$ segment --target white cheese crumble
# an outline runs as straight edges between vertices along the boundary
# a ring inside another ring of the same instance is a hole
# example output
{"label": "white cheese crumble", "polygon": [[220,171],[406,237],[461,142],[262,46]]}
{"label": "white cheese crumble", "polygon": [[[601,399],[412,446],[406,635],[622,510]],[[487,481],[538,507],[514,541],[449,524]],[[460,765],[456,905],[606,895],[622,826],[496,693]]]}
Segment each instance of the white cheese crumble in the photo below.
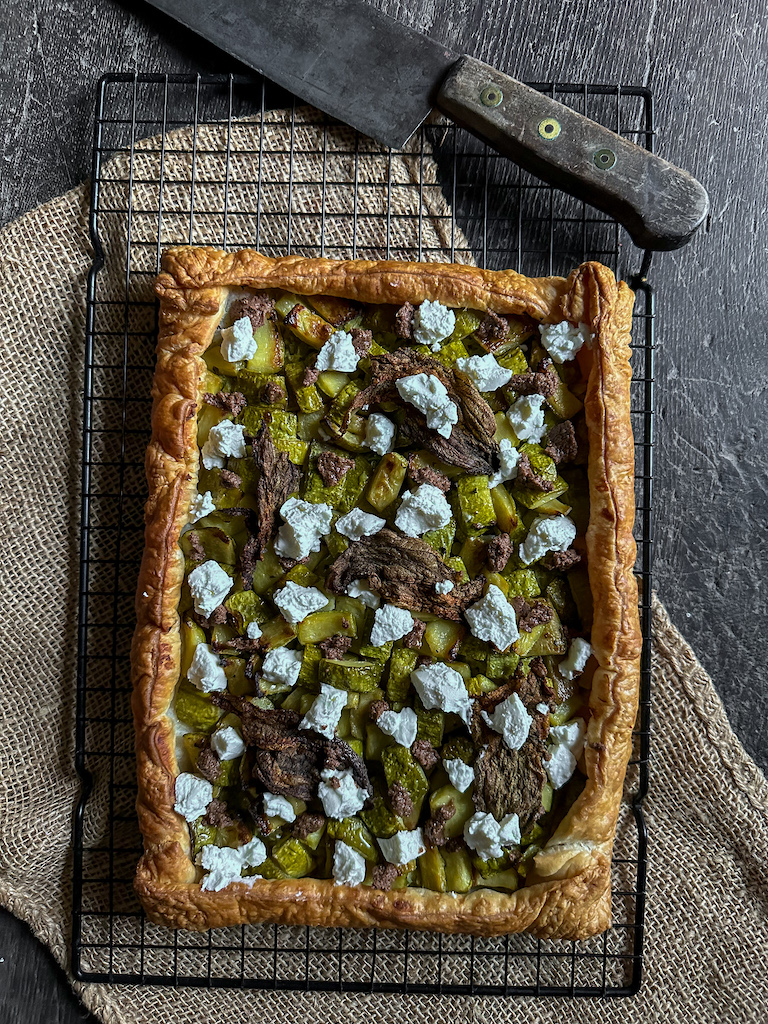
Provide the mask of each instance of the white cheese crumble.
{"label": "white cheese crumble", "polygon": [[388,710],[380,714],[375,724],[386,734],[392,737],[396,743],[408,748],[414,743],[417,734],[418,720],[416,713],[412,708],[406,707],[398,712]]}
{"label": "white cheese crumble", "polygon": [[233,580],[218,563],[213,560],[208,560],[197,567],[189,574],[188,581],[191,594],[193,598],[195,610],[200,614],[207,617],[220,605],[229,593],[233,585]]}
{"label": "white cheese crumble", "polygon": [[335,884],[344,885],[359,885],[364,881],[366,873],[366,862],[362,854],[340,840],[336,840],[335,845],[333,863],[333,875]]}
{"label": "white cheese crumble", "polygon": [[459,758],[453,759],[444,759],[443,764],[451,783],[458,791],[463,793],[467,791],[474,782],[474,771],[473,767],[466,764]]}
{"label": "white cheese crumble", "polygon": [[395,424],[383,414],[377,413],[372,413],[367,417],[364,444],[377,454],[383,456],[393,450],[396,431]]}
{"label": "white cheese crumble", "polygon": [[189,514],[190,522],[193,523],[215,511],[216,506],[213,499],[211,491],[207,491],[202,494],[197,493],[193,498],[190,504]]}
{"label": "white cheese crumble", "polygon": [[543,407],[545,400],[543,396],[539,394],[520,397],[511,405],[507,412],[507,418],[517,437],[520,441],[539,442],[546,431]]}
{"label": "white cheese crumble", "polygon": [[354,508],[336,522],[336,530],[341,534],[351,540],[356,541],[364,537],[375,535],[386,525],[386,520],[377,516],[365,512],[358,508]]}
{"label": "white cheese crumble", "polygon": [[395,383],[401,397],[425,415],[428,428],[446,438],[450,437],[453,426],[458,420],[458,408],[450,398],[446,389],[441,380],[433,374],[420,373],[400,378]]}
{"label": "white cheese crumble", "polygon": [[514,813],[506,815],[499,823],[490,813],[477,812],[466,823],[464,827],[464,838],[469,848],[475,851],[481,859],[485,861],[502,856],[504,852],[503,845],[519,844],[521,839],[518,814]]}
{"label": "white cheese crumble", "polygon": [[354,347],[351,335],[344,331],[335,331],[325,343],[318,354],[316,359],[315,368],[319,371],[331,370],[350,374],[356,370],[360,357]]}
{"label": "white cheese crumble", "polygon": [[221,691],[227,688],[227,678],[219,658],[208,644],[200,643],[196,647],[187,675],[188,680],[201,691],[206,692]]}
{"label": "white cheese crumble", "polygon": [[507,438],[502,438],[499,444],[499,469],[489,478],[488,485],[492,489],[505,482],[515,479],[518,474],[518,464],[520,456],[520,452],[513,446],[511,441]]}
{"label": "white cheese crumble", "polygon": [[419,667],[413,670],[410,679],[426,709],[438,708],[448,713],[457,713],[468,726],[471,720],[472,705],[462,677],[458,672],[442,662]]}
{"label": "white cheese crumble", "polygon": [[200,858],[201,865],[208,873],[202,881],[201,886],[203,890],[218,891],[233,883],[252,884],[260,875],[253,875],[243,878],[240,872],[247,867],[258,867],[266,860],[267,852],[263,842],[255,836],[251,841],[238,849],[208,845],[203,847]]}
{"label": "white cheese crumble", "polygon": [[526,538],[519,548],[519,554],[522,561],[527,565],[542,558],[550,551],[564,551],[569,548],[576,536],[576,526],[569,517],[562,515],[551,517],[537,517],[533,522]]}
{"label": "white cheese crumble", "polygon": [[235,321],[231,327],[225,328],[221,331],[221,353],[224,359],[230,362],[235,362],[252,358],[256,351],[257,347],[251,322],[248,316],[244,316]]}
{"label": "white cheese crumble", "polygon": [[454,581],[446,580],[436,582],[434,588],[436,592],[441,595],[447,594],[454,589]]}
{"label": "white cheese crumble", "polygon": [[493,730],[502,735],[505,745],[511,750],[519,750],[527,740],[533,719],[528,713],[518,694],[514,694],[494,709],[493,716],[484,711],[480,712],[484,720]]}
{"label": "white cheese crumble", "polygon": [[585,343],[590,347],[592,336],[587,325],[583,323],[574,328],[567,320],[553,325],[539,324],[542,345],[555,363],[561,364],[574,358],[581,349]]}
{"label": "white cheese crumble", "polygon": [[246,454],[246,447],[244,437],[244,426],[225,419],[211,428],[201,451],[203,464],[206,469],[224,468],[226,457],[244,458]]}
{"label": "white cheese crumble", "polygon": [[565,745],[578,760],[583,750],[586,736],[586,724],[583,718],[576,718],[565,724],[550,728],[549,737],[555,744]]}
{"label": "white cheese crumble", "polygon": [[176,779],[175,784],[175,797],[174,810],[183,816],[187,821],[192,822],[206,813],[207,806],[213,798],[213,788],[211,783],[190,773],[180,773]]}
{"label": "white cheese crumble", "polygon": [[501,652],[506,651],[519,636],[515,611],[498,586],[491,584],[483,598],[465,610],[465,616],[473,635],[479,639],[492,643]]}
{"label": "white cheese crumble", "polygon": [[322,682],[320,693],[315,699],[300,723],[298,728],[313,731],[333,740],[342,713],[346,705],[347,695],[346,691]]}
{"label": "white cheese crumble", "polygon": [[412,615],[408,610],[389,604],[377,609],[374,616],[374,623],[371,631],[370,640],[371,645],[378,647],[382,646],[391,640],[399,640],[413,630],[414,620]]}
{"label": "white cheese crumble", "polygon": [[397,832],[389,839],[377,838],[377,841],[386,861],[399,866],[409,863],[427,851],[423,838],[422,830],[418,828],[414,830]]}
{"label": "white cheese crumble", "polygon": [[321,773],[321,781],[318,787],[318,796],[322,802],[324,811],[327,816],[336,820],[342,820],[355,814],[363,807],[368,797],[367,791],[357,786],[350,770],[324,769]]}
{"label": "white cheese crumble", "polygon": [[473,356],[456,359],[456,364],[459,369],[467,374],[480,392],[492,392],[508,383],[513,375],[513,371],[501,366],[491,353],[481,356]]}
{"label": "white cheese crumble", "polygon": [[407,536],[416,537],[426,532],[446,525],[451,520],[451,508],[442,491],[431,484],[423,483],[414,491],[407,492],[403,497],[395,518],[395,525]]}
{"label": "white cheese crumble", "polygon": [[274,547],[277,554],[286,558],[301,559],[313,552],[319,551],[322,537],[330,532],[333,510],[327,503],[311,503],[292,496],[281,506],[280,513],[286,523],[280,527]]}
{"label": "white cheese crumble", "polygon": [[273,601],[285,619],[294,626],[303,621],[310,614],[325,608],[329,602],[327,596],[321,591],[314,587],[303,587],[290,580],[278,591],[273,596]]}
{"label": "white cheese crumble", "polygon": [[542,702],[536,705],[536,709],[539,713],[544,714],[549,714],[549,707],[546,703]]}
{"label": "white cheese crumble", "polygon": [[268,817],[277,817],[289,824],[296,820],[296,813],[290,801],[285,796],[265,792],[263,796],[263,802],[264,814]]}
{"label": "white cheese crumble", "polygon": [[556,744],[549,747],[550,753],[550,759],[544,763],[550,782],[554,789],[559,789],[570,779],[576,769],[577,760],[565,744]]}
{"label": "white cheese crumble", "polygon": [[414,314],[413,325],[413,336],[416,343],[427,345],[434,351],[439,351],[440,343],[451,335],[455,327],[455,315],[453,311],[438,301],[426,300],[419,305]]}
{"label": "white cheese crumble", "polygon": [[559,663],[558,668],[559,673],[566,679],[572,679],[577,675],[582,673],[592,653],[591,645],[583,638],[577,637],[572,642],[569,648],[567,656],[564,660]]}
{"label": "white cheese crumble", "polygon": [[213,733],[211,739],[211,747],[217,755],[223,761],[232,760],[241,756],[245,750],[245,745],[241,735],[235,727],[227,726]]}
{"label": "white cheese crumble", "polygon": [[366,606],[373,609],[378,608],[381,600],[379,595],[375,593],[365,586],[365,580],[355,580],[351,582],[346,591],[348,596],[359,600]]}
{"label": "white cheese crumble", "polygon": [[260,625],[255,621],[251,621],[246,627],[246,636],[248,639],[255,640],[259,639],[262,635],[262,631]]}
{"label": "white cheese crumble", "polygon": [[262,666],[262,679],[267,683],[291,687],[296,684],[300,671],[302,659],[302,652],[280,647],[275,649],[268,651],[264,658]]}

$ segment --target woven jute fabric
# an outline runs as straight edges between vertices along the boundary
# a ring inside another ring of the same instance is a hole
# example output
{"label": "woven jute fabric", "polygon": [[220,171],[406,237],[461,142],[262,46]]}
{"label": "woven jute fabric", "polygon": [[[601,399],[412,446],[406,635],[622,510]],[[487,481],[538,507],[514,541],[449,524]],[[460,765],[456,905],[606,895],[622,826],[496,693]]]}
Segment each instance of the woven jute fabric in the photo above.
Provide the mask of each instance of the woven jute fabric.
{"label": "woven jute fabric", "polygon": [[[0,715],[5,735],[0,751],[0,903],[27,923],[67,970],[71,945],[73,811],[81,788],[75,769],[75,699],[82,388],[86,277],[91,258],[87,227],[88,190],[85,185],[31,212],[0,232],[0,331],[4,352],[0,381],[4,419],[0,514],[4,583],[0,595],[5,651],[0,668]],[[640,994],[632,1000],[597,1001],[294,993],[73,984],[84,1004],[106,1023],[149,1024],[205,1020],[213,1024],[236,1024],[247,1021],[387,1022],[534,1021],[624,1022],[691,1021],[765,1022],[768,1018],[768,784],[735,737],[711,681],[658,602],[654,601],[654,729],[651,791],[646,806],[650,837],[645,975]],[[411,252],[418,243],[430,258],[443,258],[456,240],[431,160],[420,153],[385,164],[374,150],[359,193],[358,255],[383,255],[381,202],[388,196],[390,252]],[[295,211],[292,245],[313,244],[323,228],[328,256],[348,245],[348,221],[322,217],[311,183],[318,178],[317,138],[307,126],[305,151],[289,186],[285,156],[274,155],[261,165],[266,185],[259,214],[229,217],[228,244],[283,244],[279,219],[269,219],[267,210],[285,208],[287,188]],[[158,230],[150,214],[158,199],[150,184],[158,175],[158,144],[138,145],[133,159],[144,161],[132,192],[126,193],[126,158],[114,160],[114,210],[132,206],[131,238],[152,267]],[[167,139],[165,209],[181,208],[193,143],[188,133],[178,131]],[[117,300],[124,298],[126,220],[118,215],[103,226],[108,257],[100,289]],[[196,202],[202,226],[191,225],[195,242],[207,242],[222,226],[210,223],[221,214],[222,195],[200,189]],[[331,134],[330,150],[338,149],[335,175],[349,175],[348,136]],[[221,148],[213,127],[201,129],[197,147]],[[168,217],[160,242],[181,241],[178,224]],[[230,146],[235,153],[253,128],[238,124]],[[105,791],[95,786],[96,817],[108,815]],[[96,522],[111,528],[109,507],[95,509]],[[285,138],[287,126],[277,118],[268,130]],[[412,189],[416,161],[421,181],[436,187]],[[236,178],[246,181],[253,165],[243,161]],[[136,294],[151,286],[148,274]],[[294,181],[308,182],[303,196]]]}

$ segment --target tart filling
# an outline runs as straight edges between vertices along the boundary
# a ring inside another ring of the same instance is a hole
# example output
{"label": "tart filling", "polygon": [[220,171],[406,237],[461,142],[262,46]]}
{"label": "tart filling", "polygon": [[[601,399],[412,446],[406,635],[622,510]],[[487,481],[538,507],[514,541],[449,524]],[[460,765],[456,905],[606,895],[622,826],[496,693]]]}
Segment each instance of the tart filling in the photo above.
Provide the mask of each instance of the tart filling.
{"label": "tart filling", "polygon": [[592,342],[586,325],[451,308],[434,301],[396,306],[365,304],[328,296],[238,290],[230,294],[205,360],[197,422],[200,463],[197,489],[180,542],[186,564],[181,600],[181,672],[173,703],[178,741],[175,810],[189,822],[191,849],[204,891],[265,879],[310,877],[385,890],[410,886],[443,892],[517,889],[585,784],[583,752],[590,710],[592,595],[587,575],[585,534],[590,517],[581,356]]}

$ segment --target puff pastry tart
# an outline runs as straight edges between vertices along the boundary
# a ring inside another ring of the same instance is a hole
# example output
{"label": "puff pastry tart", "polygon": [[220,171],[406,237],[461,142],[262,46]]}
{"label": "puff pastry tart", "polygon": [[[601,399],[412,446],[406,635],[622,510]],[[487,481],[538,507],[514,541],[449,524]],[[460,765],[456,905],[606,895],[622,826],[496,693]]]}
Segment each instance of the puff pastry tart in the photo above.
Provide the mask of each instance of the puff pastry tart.
{"label": "puff pastry tart", "polygon": [[403,927],[489,935],[526,930],[543,937],[585,938],[609,926],[611,850],[637,706],[640,644],[634,564],[634,452],[630,421],[629,337],[633,294],[601,264],[585,263],[567,278],[530,278],[464,266],[312,259],[186,247],[167,250],[159,278],[160,322],[151,440],[147,456],[149,493],[133,655],[140,822],[145,844],[135,886],[152,921],[195,930],[264,920],[289,924]]}

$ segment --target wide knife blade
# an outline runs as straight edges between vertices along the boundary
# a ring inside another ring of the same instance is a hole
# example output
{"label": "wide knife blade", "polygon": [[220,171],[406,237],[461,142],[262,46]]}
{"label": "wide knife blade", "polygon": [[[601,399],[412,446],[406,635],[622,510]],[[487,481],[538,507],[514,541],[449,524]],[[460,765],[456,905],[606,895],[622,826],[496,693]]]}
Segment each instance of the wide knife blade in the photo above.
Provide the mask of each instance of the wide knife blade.
{"label": "wide knife blade", "polygon": [[401,148],[433,109],[439,87],[459,55],[358,0],[155,0],[151,4],[302,99],[389,147]]}

